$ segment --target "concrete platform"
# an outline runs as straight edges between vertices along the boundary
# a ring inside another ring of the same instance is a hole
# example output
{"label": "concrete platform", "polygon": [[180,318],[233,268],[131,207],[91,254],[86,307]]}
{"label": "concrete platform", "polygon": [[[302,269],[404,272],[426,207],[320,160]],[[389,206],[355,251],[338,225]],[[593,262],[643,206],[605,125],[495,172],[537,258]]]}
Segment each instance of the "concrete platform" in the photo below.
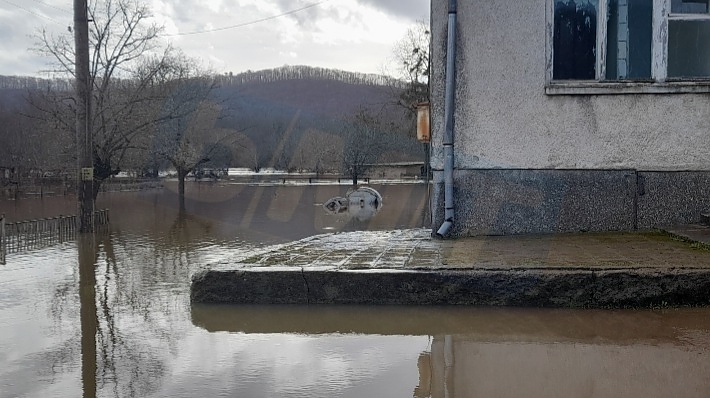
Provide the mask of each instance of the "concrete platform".
{"label": "concrete platform", "polygon": [[258,253],[211,266],[210,270],[194,275],[190,299],[197,303],[280,304],[337,304],[490,305],[552,307],[594,307],[601,308],[700,305],[710,305],[710,251],[707,244],[694,241],[690,233],[703,235],[702,225],[671,229],[675,232],[619,233],[595,233],[548,235],[482,237],[447,240],[432,240],[429,229],[343,233],[317,236],[287,244],[268,248]]}

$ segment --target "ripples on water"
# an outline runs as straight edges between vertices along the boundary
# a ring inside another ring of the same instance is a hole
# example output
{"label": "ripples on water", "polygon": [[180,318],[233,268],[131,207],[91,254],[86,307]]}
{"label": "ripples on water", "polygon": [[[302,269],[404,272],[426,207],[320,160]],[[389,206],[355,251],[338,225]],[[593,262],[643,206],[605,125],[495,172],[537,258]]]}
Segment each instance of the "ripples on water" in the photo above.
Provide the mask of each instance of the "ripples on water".
{"label": "ripples on water", "polygon": [[[216,262],[227,263],[265,247],[329,231],[420,227],[426,205],[424,186],[377,187],[384,199],[383,211],[367,222],[325,215],[319,205],[329,198],[343,195],[347,187],[225,187],[206,185],[190,187],[185,212],[180,213],[172,188],[154,192],[112,194],[101,197],[97,206],[111,208],[112,228],[91,242],[77,240],[43,249],[11,254],[0,270],[0,397],[167,397],[228,396],[263,397],[373,397],[573,396],[706,397],[710,388],[710,311],[703,309],[656,311],[564,311],[458,308],[324,307],[260,307],[190,306],[189,281],[193,273]],[[39,205],[0,202],[0,211],[17,218],[32,208],[32,218],[70,213],[75,204],[71,199],[54,198],[38,201]]]}

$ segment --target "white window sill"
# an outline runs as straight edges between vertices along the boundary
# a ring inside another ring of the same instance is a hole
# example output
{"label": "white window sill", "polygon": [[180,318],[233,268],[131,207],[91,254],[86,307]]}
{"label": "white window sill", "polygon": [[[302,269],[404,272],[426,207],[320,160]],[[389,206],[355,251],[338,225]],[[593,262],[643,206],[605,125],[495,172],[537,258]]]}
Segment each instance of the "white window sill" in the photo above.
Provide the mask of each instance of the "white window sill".
{"label": "white window sill", "polygon": [[684,81],[670,81],[661,83],[655,82],[622,82],[618,81],[610,82],[586,81],[571,81],[555,81],[547,83],[545,87],[545,94],[550,95],[613,95],[636,94],[671,94],[694,93],[710,93],[710,80]]}

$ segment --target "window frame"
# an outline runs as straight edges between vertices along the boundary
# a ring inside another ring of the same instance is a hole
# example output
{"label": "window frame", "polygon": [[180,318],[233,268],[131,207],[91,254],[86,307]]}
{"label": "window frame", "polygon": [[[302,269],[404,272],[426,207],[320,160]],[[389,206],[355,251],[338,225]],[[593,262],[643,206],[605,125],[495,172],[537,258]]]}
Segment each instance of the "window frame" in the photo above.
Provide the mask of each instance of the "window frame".
{"label": "window frame", "polygon": [[710,11],[706,14],[687,14],[671,13],[671,0],[653,0],[651,58],[651,80],[606,80],[608,0],[599,0],[599,5],[597,21],[597,55],[594,80],[553,80],[553,64],[554,3],[559,0],[547,0],[546,13],[546,78],[545,91],[547,95],[592,94],[695,93],[710,93],[710,78],[668,78],[667,72],[668,62],[668,41],[669,21],[690,20],[710,21]]}

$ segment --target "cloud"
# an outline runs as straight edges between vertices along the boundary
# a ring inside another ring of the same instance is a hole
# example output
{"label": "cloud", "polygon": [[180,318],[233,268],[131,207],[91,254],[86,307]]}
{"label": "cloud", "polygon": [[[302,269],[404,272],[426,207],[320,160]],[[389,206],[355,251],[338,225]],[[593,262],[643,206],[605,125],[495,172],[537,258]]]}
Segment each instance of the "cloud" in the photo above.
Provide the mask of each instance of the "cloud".
{"label": "cloud", "polygon": [[47,69],[50,59],[41,56],[29,50],[35,48],[37,40],[34,36],[42,29],[46,29],[49,35],[67,34],[67,26],[71,25],[73,17],[70,10],[59,8],[58,4],[53,8],[51,3],[39,3],[15,1],[10,2],[0,2],[0,54],[0,74],[7,75],[35,75],[41,70]]}
{"label": "cloud", "polygon": [[413,21],[424,19],[428,19],[430,4],[429,0],[411,0],[407,1],[399,0],[358,0],[361,4],[371,6],[393,16]]}
{"label": "cloud", "polygon": [[[211,63],[218,72],[252,70],[277,67],[286,64],[301,64],[373,73],[381,72],[381,66],[388,58],[393,45],[417,19],[428,19],[429,0],[330,0],[312,7],[321,0],[150,0],[145,3],[151,8],[154,22],[164,27],[163,41],[181,49],[188,55]],[[72,24],[71,6],[67,0],[45,0],[41,3],[13,0],[34,13],[46,16],[41,18],[0,1],[0,33],[3,40],[0,44],[4,56],[0,58],[0,74],[34,74],[45,68],[49,60],[27,52],[34,42],[29,36],[42,26],[47,27],[55,33],[67,33],[65,27]],[[198,34],[185,34],[223,28],[255,21],[259,22],[236,28]],[[272,17],[305,7],[309,8],[276,18]]]}
{"label": "cloud", "polygon": [[[389,15],[379,8],[359,4],[357,0],[346,0],[330,1],[293,13],[276,18],[272,17],[315,4],[313,1],[273,0],[223,0],[214,2],[208,7],[197,7],[186,2],[170,7],[156,6],[156,14],[163,10],[163,18],[176,25],[185,20],[178,30],[183,33],[204,30],[205,25],[199,25],[195,22],[209,20],[210,27],[221,28],[242,24],[251,21],[267,20],[241,27],[202,34],[171,37],[170,40],[190,54],[204,53],[207,43],[214,47],[204,59],[210,59],[216,69],[236,71],[270,68],[287,64],[303,64],[376,73],[382,70],[381,65],[387,58],[394,39],[403,36],[411,21]],[[166,0],[154,0],[161,3]]]}

